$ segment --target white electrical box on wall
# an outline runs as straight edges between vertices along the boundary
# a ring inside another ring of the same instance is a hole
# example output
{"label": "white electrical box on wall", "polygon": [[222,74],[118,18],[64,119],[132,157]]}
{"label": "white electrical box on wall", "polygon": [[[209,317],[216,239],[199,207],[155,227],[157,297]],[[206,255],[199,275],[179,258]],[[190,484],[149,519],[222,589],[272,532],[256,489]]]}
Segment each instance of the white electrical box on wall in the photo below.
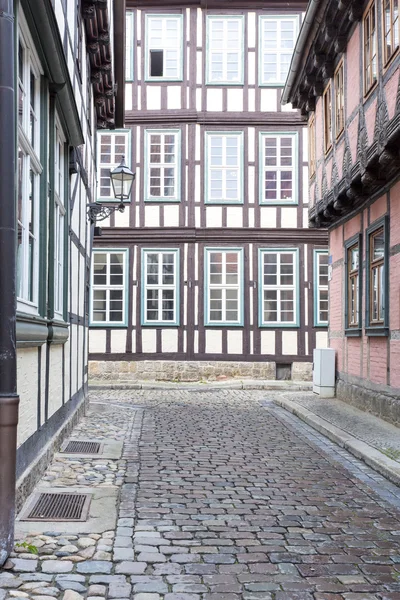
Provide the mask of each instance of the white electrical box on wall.
{"label": "white electrical box on wall", "polygon": [[324,349],[314,349],[313,354],[313,392],[325,398],[331,398],[335,396],[335,350],[331,348],[326,348]]}

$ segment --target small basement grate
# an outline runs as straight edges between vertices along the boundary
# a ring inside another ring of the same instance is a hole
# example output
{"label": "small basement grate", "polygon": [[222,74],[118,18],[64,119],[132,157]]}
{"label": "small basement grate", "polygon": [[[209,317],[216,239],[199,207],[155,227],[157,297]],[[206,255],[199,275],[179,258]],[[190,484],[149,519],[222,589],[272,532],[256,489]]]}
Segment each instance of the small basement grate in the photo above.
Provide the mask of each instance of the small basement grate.
{"label": "small basement grate", "polygon": [[92,494],[79,494],[72,492],[63,492],[61,493],[37,493],[33,495],[30,501],[20,516],[20,521],[85,521],[87,518]]}
{"label": "small basement grate", "polygon": [[86,441],[72,440],[63,445],[61,449],[62,453],[87,454],[97,454],[100,452],[101,444],[97,442]]}

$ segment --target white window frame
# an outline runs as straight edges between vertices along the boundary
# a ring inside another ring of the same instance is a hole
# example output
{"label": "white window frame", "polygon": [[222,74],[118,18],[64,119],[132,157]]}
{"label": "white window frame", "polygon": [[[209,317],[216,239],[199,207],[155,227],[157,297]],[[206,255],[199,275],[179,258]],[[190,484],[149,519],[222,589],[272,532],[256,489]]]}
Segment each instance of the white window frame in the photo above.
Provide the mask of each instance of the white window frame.
{"label": "white window frame", "polygon": [[128,10],[126,13],[125,46],[125,81],[130,82],[134,81],[134,41],[135,37],[134,20],[134,13]]}
{"label": "white window frame", "polygon": [[[181,155],[180,151],[181,143],[181,131],[176,129],[171,130],[163,129],[149,129],[145,131],[145,178],[146,184],[145,201],[150,202],[179,202],[181,198]],[[160,168],[161,172],[160,177],[160,189],[164,188],[164,179],[165,169],[170,168],[174,169],[174,196],[152,196],[150,192],[151,190],[151,167],[156,168]],[[173,135],[175,139],[175,163],[169,163],[161,160],[165,156],[165,136]],[[151,155],[151,135],[161,135],[161,146],[160,163],[150,163]]]}
{"label": "white window frame", "polygon": [[[263,328],[273,327],[274,328],[295,328],[299,327],[300,312],[299,307],[299,248],[263,248],[259,250],[259,326]],[[279,281],[281,273],[281,261],[279,257],[277,264],[277,285],[264,285],[264,256],[269,254],[276,254],[279,256],[283,254],[293,254],[293,284],[289,285],[281,285]],[[281,291],[293,291],[293,321],[283,321],[277,318],[277,321],[265,321],[264,317],[265,309],[265,304],[264,291],[268,289],[271,290],[277,290],[277,317],[281,314],[282,310],[281,297]]]}
{"label": "white window frame", "polygon": [[64,239],[65,229],[65,217],[66,213],[65,204],[65,187],[66,159],[65,146],[66,140],[64,136],[59,118],[56,112],[55,121],[55,143],[54,154],[55,158],[54,205],[54,310],[56,315],[63,319],[64,305],[64,273],[65,251]]}
{"label": "white window frame", "polygon": [[[157,248],[142,248],[141,256],[142,272],[142,288],[141,311],[141,324],[144,326],[179,326],[180,294],[180,272],[179,249]],[[174,255],[174,263],[173,284],[167,284],[159,283],[162,276],[163,256],[168,254]],[[147,257],[150,253],[158,255],[158,284],[148,284],[147,279]],[[163,320],[162,315],[163,308],[162,307],[162,291],[173,291],[173,298],[174,306],[173,308],[174,316],[173,320]],[[157,307],[158,317],[156,320],[149,320],[147,316],[147,292],[150,290],[158,290],[158,309]]]}
{"label": "white window frame", "polygon": [[[244,294],[243,279],[244,274],[243,267],[243,255],[244,253],[243,248],[217,247],[207,247],[205,250],[204,295],[205,307],[205,326],[213,326],[217,327],[232,326],[243,326],[244,317],[243,313],[244,305],[243,292]],[[222,283],[218,284],[212,283],[210,279],[211,274],[210,263],[212,253],[220,253],[225,257],[222,261]],[[238,271],[237,284],[231,284],[226,281],[226,254],[237,254]],[[211,290],[222,290],[222,319],[217,321],[211,319]],[[230,290],[236,290],[238,305],[237,311],[238,315],[236,320],[229,320],[226,318],[227,304],[226,292]]]}
{"label": "white window frame", "polygon": [[[207,50],[206,73],[206,85],[243,85],[244,81],[244,17],[241,15],[225,15],[223,16],[207,15]],[[233,49],[228,48],[227,36],[228,22],[238,22],[239,26],[239,44],[237,48]],[[223,48],[213,48],[212,30],[213,24],[217,22],[222,22],[223,26],[224,41]],[[237,77],[233,80],[228,79],[228,54],[237,54]],[[213,55],[218,53],[222,55],[222,75],[220,79],[213,77],[213,71],[212,67],[213,61]]]}
{"label": "white window frame", "polygon": [[[123,248],[93,248],[92,259],[90,297],[90,327],[111,327],[115,328],[126,327],[128,322],[128,272],[128,250]],[[123,258],[123,271],[122,275],[123,283],[120,285],[110,284],[110,258],[111,254],[121,254]],[[110,290],[122,290],[122,309],[123,317],[122,321],[109,321],[110,311]],[[94,257],[98,254],[107,254],[107,262],[106,275],[107,283],[102,285],[94,284]],[[97,290],[106,290],[106,315],[107,319],[104,321],[96,321],[93,319],[94,311],[94,292]]]}
{"label": "white window frame", "polygon": [[[120,200],[114,197],[111,181],[109,178],[109,173],[119,165],[123,155],[125,158],[125,162],[129,167],[131,164],[131,129],[120,129],[118,130],[102,130],[97,133],[97,191],[98,189],[97,201],[102,202],[120,202]],[[110,162],[102,162],[102,139],[107,136],[111,136]],[[107,177],[110,188],[110,195],[108,196],[101,195],[102,176],[105,180]],[[124,152],[116,151],[116,137],[120,136],[124,138]],[[130,200],[124,202],[130,202]]]}
{"label": "white window frame", "polygon": [[[260,132],[260,182],[260,205],[294,205],[298,204],[298,135],[296,132]],[[265,185],[265,176],[266,172],[277,172],[277,197],[273,200],[265,200],[265,194],[266,190]],[[277,165],[273,166],[265,166],[266,157],[265,140],[275,138],[278,140],[277,147]],[[282,182],[281,173],[284,171],[292,171],[292,198],[285,200],[278,199],[282,188],[281,186]],[[292,166],[281,165],[281,157],[280,152],[282,139],[289,138],[292,140]]]}
{"label": "white window frame", "polygon": [[314,325],[324,327],[328,326],[328,320],[320,320],[321,306],[321,292],[325,291],[328,295],[329,286],[328,285],[328,275],[327,273],[326,280],[327,278],[326,285],[320,285],[320,279],[321,273],[320,271],[321,267],[326,265],[321,265],[320,260],[321,256],[329,257],[328,250],[314,249]]}
{"label": "white window frame", "polygon": [[[18,241],[17,260],[17,308],[23,312],[34,314],[38,314],[39,272],[39,245],[40,177],[43,171],[43,167],[40,160],[40,124],[41,102],[40,79],[43,72],[23,13],[20,9],[17,48],[17,66],[19,63],[19,43],[24,51],[22,66],[22,80],[20,79],[19,66],[17,70],[17,79],[18,93],[23,95],[22,112],[17,121],[19,157],[21,172],[21,188],[17,192],[17,219],[18,239],[21,235],[21,245]],[[34,103],[35,109],[31,112],[31,72],[35,80],[34,89]],[[33,119],[33,139],[32,141],[30,122],[32,113]],[[30,191],[33,196],[33,206],[31,207]],[[30,171],[33,176],[33,181],[31,186],[30,179]],[[33,217],[30,228],[30,217],[33,213]]]}
{"label": "white window frame", "polygon": [[[228,131],[216,132],[206,132],[206,160],[205,164],[206,196],[206,203],[215,204],[243,204],[243,132],[226,132]],[[227,139],[237,138],[237,154],[238,158],[236,167],[228,166],[226,161],[227,153]],[[223,156],[221,165],[214,165],[212,157],[212,140],[216,138],[222,138],[222,152]],[[233,199],[227,197],[227,179],[229,171],[236,171],[237,175],[237,196]],[[213,198],[211,190],[213,172],[217,172],[221,170],[222,178],[222,193],[220,198]]]}
{"label": "white window frame", "polygon": [[[146,34],[145,49],[145,81],[183,81],[183,14],[163,14],[146,14],[145,30]],[[161,50],[165,52],[169,50],[175,50],[177,53],[177,60],[176,75],[169,77],[164,75],[160,76],[150,76],[150,70],[151,66],[150,53],[153,50]],[[163,21],[162,28],[162,41],[160,45],[152,45],[150,40],[151,36],[151,24],[153,20],[161,20]],[[178,33],[176,37],[176,44],[168,46],[165,33],[167,20],[176,20]]]}
{"label": "white window frame", "polygon": [[[290,55],[289,59],[288,70],[298,34],[299,33],[300,15],[287,14],[289,15],[261,15],[259,18],[259,86],[283,87],[285,83],[287,74],[286,73],[284,78],[280,76],[281,68],[281,60],[283,55]],[[292,22],[294,26],[293,49],[285,51],[281,43],[281,27],[283,22]],[[276,48],[264,50],[265,38],[265,33],[264,24],[268,22],[273,22],[277,24],[277,43]],[[275,57],[276,69],[276,76],[274,80],[270,81],[266,81],[264,77],[264,68],[266,56],[271,54]]]}

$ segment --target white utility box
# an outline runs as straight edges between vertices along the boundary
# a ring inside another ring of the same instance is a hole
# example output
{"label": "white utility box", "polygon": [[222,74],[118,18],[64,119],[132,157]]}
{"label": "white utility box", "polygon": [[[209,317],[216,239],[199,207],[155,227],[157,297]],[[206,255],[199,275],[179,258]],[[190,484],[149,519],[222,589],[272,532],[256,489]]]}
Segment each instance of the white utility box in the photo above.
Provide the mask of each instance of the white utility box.
{"label": "white utility box", "polygon": [[335,396],[335,350],[331,348],[325,348],[323,349],[314,349],[313,354],[313,392],[325,398],[331,398]]}

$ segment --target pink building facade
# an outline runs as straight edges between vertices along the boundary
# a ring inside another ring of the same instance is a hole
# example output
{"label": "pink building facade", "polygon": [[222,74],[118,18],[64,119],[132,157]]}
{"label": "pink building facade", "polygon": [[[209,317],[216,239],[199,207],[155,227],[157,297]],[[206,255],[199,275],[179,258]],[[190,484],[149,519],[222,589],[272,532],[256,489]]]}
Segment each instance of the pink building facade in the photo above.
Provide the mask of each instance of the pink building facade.
{"label": "pink building facade", "polygon": [[400,421],[400,156],[399,20],[396,1],[341,2],[310,2],[302,30],[300,34],[282,100],[300,109],[309,123],[310,197],[310,226],[329,229],[329,346],[336,349],[337,397],[399,425]]}

